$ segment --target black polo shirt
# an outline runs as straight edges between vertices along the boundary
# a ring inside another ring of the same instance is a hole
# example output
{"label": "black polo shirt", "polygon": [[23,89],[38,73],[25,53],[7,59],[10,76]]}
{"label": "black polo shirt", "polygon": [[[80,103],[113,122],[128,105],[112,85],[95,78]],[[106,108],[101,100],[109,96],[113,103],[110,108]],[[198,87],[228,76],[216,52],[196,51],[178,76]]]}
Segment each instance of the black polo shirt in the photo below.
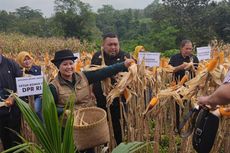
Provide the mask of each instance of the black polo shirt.
{"label": "black polo shirt", "polygon": [[[181,53],[177,53],[179,54],[173,55],[170,59],[169,64],[173,66],[174,67],[176,67],[184,63],[185,62],[189,63],[191,59],[193,59],[193,63],[195,63],[195,68],[197,68],[199,62],[198,58],[194,55],[183,57]],[[181,71],[177,71],[174,75],[174,78],[177,80],[181,79],[185,74],[185,70],[179,70]],[[193,77],[196,75],[191,73],[193,72],[190,71],[190,74],[192,74],[191,77]]]}

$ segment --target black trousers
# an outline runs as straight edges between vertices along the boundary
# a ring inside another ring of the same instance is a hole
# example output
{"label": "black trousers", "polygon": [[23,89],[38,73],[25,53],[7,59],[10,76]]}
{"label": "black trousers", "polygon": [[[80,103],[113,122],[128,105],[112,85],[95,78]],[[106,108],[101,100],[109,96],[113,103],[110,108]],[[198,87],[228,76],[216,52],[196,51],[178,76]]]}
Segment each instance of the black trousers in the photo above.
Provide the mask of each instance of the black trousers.
{"label": "black trousers", "polygon": [[[14,106],[12,106],[9,113],[7,115],[5,112],[6,110],[6,108],[0,108],[0,136],[3,146],[4,150],[5,150],[17,145],[19,143],[21,143],[21,139],[19,138],[15,132],[16,132],[19,134],[20,134],[21,120],[21,115],[19,109],[15,104]],[[2,113],[3,111],[4,113]]]}
{"label": "black trousers", "polygon": [[120,105],[119,101],[115,101],[110,107],[111,114],[112,120],[112,124],[114,132],[114,136],[117,144],[118,146],[122,141],[122,133],[120,121],[121,118],[120,113]]}

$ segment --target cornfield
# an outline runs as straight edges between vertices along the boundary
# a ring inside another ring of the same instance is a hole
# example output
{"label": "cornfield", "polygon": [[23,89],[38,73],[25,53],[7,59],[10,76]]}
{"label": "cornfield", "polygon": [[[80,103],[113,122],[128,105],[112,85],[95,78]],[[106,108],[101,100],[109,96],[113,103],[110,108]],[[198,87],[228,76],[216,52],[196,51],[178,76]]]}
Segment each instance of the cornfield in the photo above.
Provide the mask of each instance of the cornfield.
{"label": "cornfield", "polygon": [[[159,67],[154,67],[150,68],[146,67],[144,61],[140,65],[134,64],[130,67],[128,72],[122,72],[117,75],[117,84],[112,86],[109,80],[102,81],[104,89],[104,93],[107,97],[107,105],[110,106],[114,98],[124,96],[126,100],[126,104],[120,102],[121,116],[122,134],[125,142],[132,142],[136,141],[143,142],[150,142],[150,145],[140,152],[152,152],[157,153],[172,152],[191,153],[195,152],[192,147],[192,135],[182,138],[174,132],[175,126],[175,106],[176,102],[182,109],[181,118],[187,113],[189,109],[197,105],[197,97],[203,95],[208,95],[220,86],[230,66],[230,45],[219,43],[213,40],[212,45],[212,59],[200,62],[197,70],[195,78],[190,78],[188,73],[178,84],[172,79],[173,66],[168,65],[169,59],[162,57]],[[41,38],[29,38],[18,35],[10,35],[0,34],[0,42],[4,54],[9,57],[14,59],[19,51],[29,51],[32,56],[35,57],[35,63],[42,66],[43,73],[48,81],[52,80],[57,73],[56,67],[49,61],[52,59],[54,51],[66,48],[82,53],[80,59],[76,61],[76,72],[83,70],[89,71],[96,68],[90,68],[90,63],[94,50],[92,49],[94,46],[86,42],[81,43],[79,40],[73,39]],[[220,121],[220,125],[214,145],[212,149],[211,153],[223,152],[227,153],[230,146],[230,130],[229,132],[230,120],[226,117],[222,117]],[[116,146],[113,136],[111,119],[109,116],[110,133],[111,137],[110,144],[110,149],[113,150]],[[190,125],[185,125],[183,130],[187,130]]]}

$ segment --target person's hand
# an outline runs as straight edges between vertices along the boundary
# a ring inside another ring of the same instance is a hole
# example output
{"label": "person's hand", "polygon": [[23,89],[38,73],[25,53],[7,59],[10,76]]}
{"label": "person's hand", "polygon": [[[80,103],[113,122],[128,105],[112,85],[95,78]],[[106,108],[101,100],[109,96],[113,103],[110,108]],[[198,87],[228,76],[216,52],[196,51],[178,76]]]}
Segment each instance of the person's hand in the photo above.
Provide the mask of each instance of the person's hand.
{"label": "person's hand", "polygon": [[203,106],[207,105],[211,107],[211,109],[215,109],[216,107],[216,105],[211,103],[210,102],[210,96],[202,96],[197,98],[198,102],[198,105]]}
{"label": "person's hand", "polygon": [[225,109],[226,112],[230,112],[230,107],[229,107]]}
{"label": "person's hand", "polygon": [[194,68],[193,67],[193,62],[189,62],[191,63],[186,63],[186,66],[183,68],[186,70]]}
{"label": "person's hand", "polygon": [[189,63],[185,62],[184,63],[180,65],[181,69],[183,70],[189,67]]}
{"label": "person's hand", "polygon": [[14,103],[14,98],[13,97],[9,97],[3,101],[5,102],[5,103],[7,107],[9,107],[13,105]]}
{"label": "person's hand", "polygon": [[124,65],[126,66],[124,67],[128,67],[127,68],[136,62],[132,59],[125,59]]}

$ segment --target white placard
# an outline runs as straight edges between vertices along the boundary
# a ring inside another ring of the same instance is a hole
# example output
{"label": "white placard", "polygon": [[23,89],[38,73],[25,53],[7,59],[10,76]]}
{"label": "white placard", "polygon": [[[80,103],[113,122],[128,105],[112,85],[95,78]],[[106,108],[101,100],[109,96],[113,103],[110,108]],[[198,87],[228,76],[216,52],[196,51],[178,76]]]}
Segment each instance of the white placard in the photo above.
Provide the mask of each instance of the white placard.
{"label": "white placard", "polygon": [[200,62],[202,60],[210,59],[211,55],[211,47],[209,46],[205,46],[207,47],[197,47],[197,56]]}
{"label": "white placard", "polygon": [[17,90],[17,94],[20,96],[18,97],[27,96],[41,94],[42,94],[43,77],[42,75],[38,75],[38,76],[21,77],[17,77],[16,80]]}
{"label": "white placard", "polygon": [[77,59],[80,59],[80,53],[78,52],[76,53],[74,53],[74,57],[77,57]]}
{"label": "white placard", "polygon": [[156,53],[155,51],[155,53],[151,52],[139,52],[138,59],[138,61],[139,65],[142,61],[142,59],[144,59],[145,65],[151,67],[155,66],[159,66],[160,62],[160,53]]}

